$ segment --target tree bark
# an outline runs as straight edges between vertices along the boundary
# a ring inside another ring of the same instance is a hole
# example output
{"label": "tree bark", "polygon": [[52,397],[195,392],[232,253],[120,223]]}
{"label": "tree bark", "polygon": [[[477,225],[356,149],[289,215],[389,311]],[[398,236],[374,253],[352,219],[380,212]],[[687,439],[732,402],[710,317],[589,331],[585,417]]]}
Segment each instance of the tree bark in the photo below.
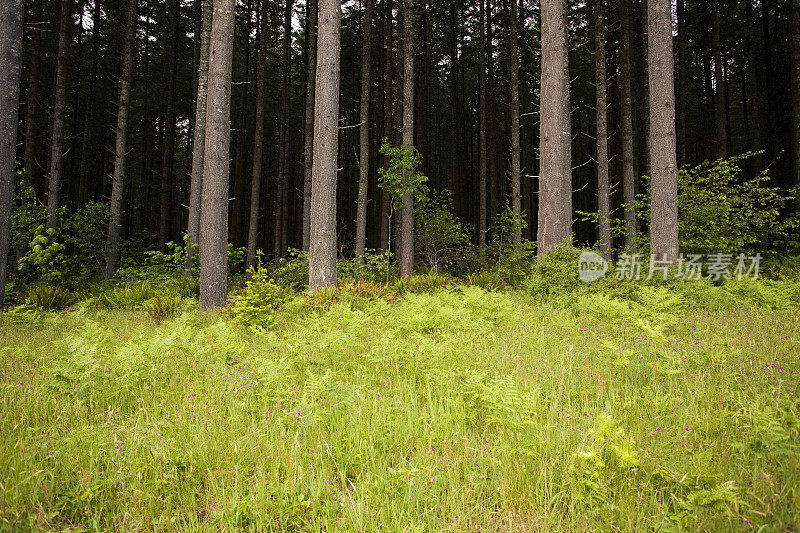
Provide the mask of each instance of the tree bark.
{"label": "tree bark", "polygon": [[58,210],[61,202],[61,187],[63,163],[63,149],[66,103],[66,88],[68,73],[68,49],[72,31],[72,16],[73,0],[62,0],[61,5],[54,91],[53,119],[49,171],[48,199],[47,208],[47,228],[56,227]]}
{"label": "tree bark", "polygon": [[302,249],[309,252],[310,238],[310,228],[312,177],[313,170],[314,122],[316,79],[317,51],[317,32],[318,4],[317,0],[307,0],[307,28],[306,32],[308,41],[307,48],[308,48],[306,90],[304,133],[304,169]]}
{"label": "tree bark", "polygon": [[598,233],[600,249],[605,258],[610,258],[612,246],[612,240],[610,224],[611,213],[610,208],[610,190],[608,144],[607,89],[606,44],[605,7],[605,0],[596,0],[594,25],[595,31],[595,67],[596,107],[597,168],[598,207],[599,215],[599,224]]}
{"label": "tree bark", "polygon": [[800,0],[789,0],[789,18],[791,59],[790,70],[791,112],[791,139],[792,143],[791,152],[793,179],[793,185],[800,187]]}
{"label": "tree bark", "polygon": [[232,67],[235,0],[213,0],[213,17],[210,44],[206,123],[205,153],[203,175],[200,248],[201,254],[200,309],[209,310],[224,306],[227,298],[228,189],[229,182],[231,74]]}
{"label": "tree bark", "polygon": [[686,83],[687,79],[687,50],[688,46],[686,12],[685,11],[685,0],[677,0],[677,41],[678,45],[676,101],[676,125],[677,147],[677,156],[678,164],[682,165],[687,162],[686,145],[686,119],[687,87]]}
{"label": "tree bark", "polygon": [[128,119],[131,101],[131,88],[134,63],[136,24],[138,20],[137,13],[138,0],[127,0],[127,11],[125,25],[125,38],[123,50],[123,63],[121,77],[117,119],[115,160],[110,208],[110,216],[107,239],[106,252],[105,279],[111,279],[116,271],[119,258],[119,243],[122,225],[122,200],[125,182],[127,157]]}
{"label": "tree bark", "polygon": [[[404,146],[413,146],[414,142],[414,65],[415,37],[414,33],[415,15],[414,0],[403,0],[403,26],[404,34],[403,67],[403,108],[402,141]],[[414,199],[406,181],[402,200],[404,208],[401,220],[401,234],[400,273],[401,277],[409,277],[413,274],[414,260]]]}
{"label": "tree bark", "polygon": [[[39,26],[44,23],[43,14],[43,0],[36,0],[34,11],[35,26],[32,32],[31,43],[31,61],[28,79],[28,85],[25,118],[24,145],[24,160],[23,181],[26,187],[33,188],[35,184],[37,145],[36,139],[37,133],[38,103],[40,76],[42,54],[41,50],[42,34],[43,29]],[[27,202],[27,198],[23,196],[23,202]]]}
{"label": "tree bark", "polygon": [[[384,0],[384,66],[383,93],[383,136],[391,142],[393,131],[393,99],[392,82],[393,78],[392,57],[392,0]],[[382,191],[381,233],[381,249],[390,253],[390,233],[391,199],[387,191]],[[383,161],[384,168],[388,168],[390,161],[389,156],[384,156]]]}
{"label": "tree bark", "polygon": [[185,270],[187,277],[195,264],[196,251],[194,245],[199,243],[205,142],[206,132],[206,117],[209,65],[209,54],[213,12],[213,0],[202,0],[202,26],[200,36],[200,51],[198,71],[198,79],[193,136],[192,164],[190,182],[190,196],[187,233],[189,246],[186,253]]}
{"label": "tree bark", "polygon": [[487,85],[486,74],[487,52],[487,42],[488,38],[485,21],[486,15],[485,0],[479,0],[479,35],[479,109],[480,113],[479,122],[479,212],[478,235],[479,251],[481,261],[485,258],[487,240],[487,180],[488,166],[487,143]]}
{"label": "tree bark", "polygon": [[[761,151],[764,147],[762,136],[761,103],[757,69],[758,61],[756,51],[757,44],[754,27],[752,0],[745,0],[745,23],[748,29],[747,42],[747,67],[745,71],[747,90],[750,96],[748,110],[748,120],[745,126],[752,142],[748,149]],[[754,160],[756,167],[759,172],[763,167],[763,155],[758,155]]]}
{"label": "tree bark", "polygon": [[317,55],[316,94],[310,234],[309,269],[309,290],[315,293],[318,289],[337,285],[336,261],[337,257],[336,198],[338,152],[338,125],[340,80],[341,0],[319,0],[319,31]]}
{"label": "tree bark", "polygon": [[715,103],[716,147],[716,154],[718,158],[727,158],[728,151],[727,146],[728,139],[727,132],[727,123],[725,99],[725,80],[723,68],[723,56],[721,40],[720,17],[718,0],[711,0],[711,15],[712,23],[711,27],[712,47],[714,59],[714,73],[715,89],[714,93]]}
{"label": "tree bark", "polygon": [[180,0],[173,0],[170,10],[171,15],[170,22],[171,35],[168,46],[165,95],[162,127],[163,131],[162,171],[159,200],[160,209],[159,216],[158,246],[162,252],[166,252],[166,244],[169,240],[171,216],[172,214],[171,205],[176,128],[175,98],[176,94],[178,53],[180,26]]}
{"label": "tree bark", "polygon": [[[249,104],[251,32],[251,23],[253,7],[253,0],[246,0],[246,7],[243,27],[244,45],[244,71],[241,82],[239,106],[237,118],[232,129],[236,133],[234,141],[235,154],[234,159],[234,171],[231,189],[230,216],[230,231],[229,240],[236,247],[242,246],[245,240],[245,208],[247,185],[247,164],[251,154],[247,154],[248,130],[248,118],[251,110]],[[237,99],[232,96],[232,103]]]}
{"label": "tree bark", "polygon": [[[518,38],[519,28],[519,20],[517,10],[517,0],[510,0],[509,23],[509,62],[510,84],[510,163],[511,205],[513,214],[517,217],[522,216],[521,195],[521,154],[520,131],[520,95]],[[522,240],[520,228],[515,228],[514,233],[515,244]],[[566,54],[566,40],[562,43],[564,47],[564,54]],[[566,30],[564,28],[564,38],[566,39]],[[567,81],[567,93],[569,86]]]}
{"label": "tree bark", "polygon": [[96,90],[98,73],[100,37],[100,27],[102,12],[101,8],[102,4],[101,0],[96,0],[92,20],[93,25],[92,34],[92,51],[88,90],[84,110],[84,121],[81,146],[79,176],[78,206],[82,208],[88,203],[89,199],[92,146],[94,108],[96,104]]}
{"label": "tree bark", "polygon": [[677,259],[679,252],[678,233],[677,179],[674,82],[673,78],[674,62],[672,44],[671,0],[648,0],[648,42],[651,138],[650,148],[652,171],[651,228],[651,250],[658,258],[665,257],[671,260]]}
{"label": "tree bark", "polygon": [[274,258],[284,257],[286,250],[284,246],[287,222],[287,207],[286,202],[288,183],[288,152],[290,89],[291,61],[291,30],[292,0],[286,0],[284,16],[283,53],[283,72],[281,104],[281,118],[279,144],[279,160],[278,179],[276,195],[274,243]]}
{"label": "tree bark", "polygon": [[635,252],[637,245],[637,235],[636,212],[634,208],[636,176],[634,157],[634,142],[632,82],[631,25],[630,0],[619,0],[619,15],[621,28],[619,57],[620,69],[619,77],[621,106],[620,110],[623,178],[622,183],[624,208],[625,248],[631,253]]}
{"label": "tree bark", "polygon": [[538,242],[537,253],[541,256],[571,237],[572,208],[570,92],[568,73],[566,13],[564,0],[542,0],[541,6],[542,28],[542,57],[540,123],[540,170]]}
{"label": "tree bark", "polygon": [[250,205],[246,268],[249,269],[255,267],[258,244],[258,232],[260,213],[264,123],[264,110],[266,102],[267,67],[267,26],[268,0],[262,0],[260,11],[261,18],[258,33],[257,78],[255,127],[254,140]]}
{"label": "tree bark", "polygon": [[360,110],[359,117],[360,128],[359,141],[359,177],[357,207],[356,234],[356,257],[359,262],[366,245],[366,233],[368,190],[370,167],[370,104],[371,82],[371,57],[373,0],[365,0],[364,15],[364,23],[362,35],[362,60]]}
{"label": "tree bark", "polygon": [[0,6],[0,312],[2,312],[5,293],[6,272],[9,246],[11,214],[16,172],[16,151],[22,51],[24,4],[23,0],[6,0]]}

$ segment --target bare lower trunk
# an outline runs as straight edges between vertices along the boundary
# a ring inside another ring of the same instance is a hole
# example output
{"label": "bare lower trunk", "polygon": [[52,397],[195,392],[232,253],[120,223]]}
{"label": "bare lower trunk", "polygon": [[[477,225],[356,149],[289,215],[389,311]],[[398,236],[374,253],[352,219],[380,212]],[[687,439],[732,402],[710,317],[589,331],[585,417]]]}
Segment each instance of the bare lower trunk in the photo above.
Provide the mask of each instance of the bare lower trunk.
{"label": "bare lower trunk", "polygon": [[726,158],[728,153],[727,146],[727,124],[725,98],[725,82],[723,68],[723,56],[721,40],[720,17],[718,0],[711,0],[712,36],[712,49],[714,58],[715,104],[716,141],[718,158]]}
{"label": "bare lower trunk", "polygon": [[260,212],[260,200],[261,192],[264,120],[264,109],[266,101],[267,67],[267,25],[268,5],[267,0],[262,0],[260,11],[261,20],[258,35],[257,76],[255,129],[252,168],[252,176],[249,221],[246,268],[249,269],[255,267],[256,257],[256,251],[258,247],[258,231]]}
{"label": "bare lower trunk", "polygon": [[478,235],[479,250],[481,261],[485,257],[486,249],[487,217],[487,171],[488,167],[487,152],[487,113],[486,60],[488,35],[486,34],[485,13],[485,0],[479,0],[480,4],[479,46],[479,106],[480,110],[479,143],[479,212]]}
{"label": "bare lower trunk", "polygon": [[159,200],[159,223],[158,242],[159,248],[162,252],[166,252],[166,244],[169,240],[172,209],[173,166],[174,162],[176,127],[175,98],[177,79],[177,71],[180,13],[180,0],[175,0],[171,7],[171,35],[168,48],[164,112],[163,135],[162,171]]}
{"label": "bare lower trunk", "polygon": [[678,164],[681,165],[685,164],[687,160],[686,147],[686,107],[687,97],[686,93],[687,69],[687,50],[688,46],[687,29],[688,31],[685,12],[685,0],[677,0],[677,30],[678,34],[677,39],[678,47],[676,101],[676,122],[677,156]]}
{"label": "bare lower trunk", "polygon": [[318,4],[317,0],[308,0],[307,7],[307,44],[308,52],[306,90],[304,134],[304,171],[302,247],[304,251],[309,251],[312,177],[313,157],[314,112],[315,104],[317,47],[317,30]]}
{"label": "bare lower trunk", "polygon": [[539,220],[537,253],[541,256],[570,237],[572,216],[571,153],[571,135],[567,49],[566,7],[564,0],[542,0],[542,79],[540,114],[540,152],[541,162],[539,196]]}
{"label": "bare lower trunk", "polygon": [[[746,82],[749,94],[748,119],[746,127],[752,142],[748,149],[755,150],[762,150],[764,146],[761,129],[761,109],[760,91],[757,72],[757,43],[755,35],[752,4],[752,0],[745,0],[746,24],[748,28]],[[754,161],[758,171],[763,168],[763,155],[758,155]],[[792,79],[796,81],[796,75]]]}
{"label": "bare lower trunk", "polygon": [[61,186],[63,163],[65,115],[66,101],[66,86],[68,74],[68,49],[71,36],[73,0],[62,0],[59,29],[59,36],[56,61],[56,70],[54,91],[53,118],[49,171],[49,176],[47,212],[47,228],[54,228],[57,222],[57,214],[61,200]]}
{"label": "bare lower trunk", "polygon": [[[521,155],[520,132],[520,98],[519,65],[518,34],[519,21],[517,11],[517,0],[510,0],[509,26],[510,30],[509,40],[510,46],[509,62],[510,82],[510,172],[511,194],[511,207],[515,217],[520,217],[522,213],[521,198]],[[514,231],[515,244],[521,242],[521,228],[516,227]]]}
{"label": "bare lower trunk", "polygon": [[635,252],[637,245],[637,236],[636,213],[634,204],[636,176],[634,158],[633,114],[632,79],[631,29],[630,0],[619,0],[619,14],[621,25],[619,60],[620,64],[620,75],[619,79],[621,103],[620,116],[620,124],[622,148],[622,170],[623,176],[622,183],[624,208],[625,248],[631,252]]}
{"label": "bare lower trunk", "polygon": [[203,175],[200,248],[201,252],[200,295],[199,303],[201,309],[206,310],[222,307],[226,304],[227,294],[228,189],[229,184],[231,75],[232,67],[235,0],[213,0],[213,18],[210,45],[204,166]]}
{"label": "bare lower trunk", "polygon": [[[385,139],[392,140],[393,121],[392,68],[392,0],[384,0],[384,52],[383,107],[383,134]],[[391,198],[387,192],[383,191],[382,195],[381,230],[381,249],[390,253],[390,239],[391,223],[390,218],[392,214]],[[388,156],[384,156],[383,166],[388,167],[390,161]]]}
{"label": "bare lower trunk", "polygon": [[128,118],[129,113],[135,46],[135,34],[137,18],[137,0],[127,0],[127,11],[125,25],[125,38],[123,50],[123,60],[117,118],[115,161],[110,208],[110,218],[107,239],[106,254],[105,279],[112,278],[116,270],[119,257],[119,246],[122,218],[122,200],[125,182],[127,156]]}
{"label": "bare lower trunk", "polygon": [[[414,142],[414,52],[415,48],[414,37],[415,12],[414,0],[404,0],[403,7],[404,48],[403,53],[403,113],[402,140],[404,146],[413,146]],[[402,199],[404,208],[401,220],[401,232],[402,236],[400,260],[400,277],[408,277],[413,274],[414,260],[414,201],[410,190],[406,185]]]}
{"label": "bare lower trunk", "polygon": [[791,135],[792,143],[791,154],[794,180],[794,185],[800,187],[800,0],[790,0],[789,13],[790,22],[791,62],[790,68],[792,113],[791,124]]}
{"label": "bare lower trunk", "polygon": [[102,13],[100,0],[96,0],[92,21],[92,49],[91,70],[89,78],[89,87],[84,109],[84,125],[82,135],[79,175],[78,202],[78,207],[84,207],[89,199],[91,162],[92,154],[92,131],[98,73],[99,57],[100,26]]}
{"label": "bare lower trunk", "polygon": [[676,259],[679,251],[678,238],[677,176],[675,120],[675,99],[674,94],[671,4],[670,0],[648,0],[648,50],[649,64],[651,159],[652,170],[651,237],[651,251],[659,258],[665,256],[670,259]]}
{"label": "bare lower trunk", "polygon": [[359,261],[364,252],[366,244],[366,228],[368,191],[370,164],[370,138],[369,133],[370,111],[371,71],[371,47],[373,0],[365,0],[364,22],[362,38],[363,39],[362,60],[360,113],[359,120],[360,124],[359,167],[359,177],[357,207],[356,234],[356,257]]}
{"label": "bare lower trunk", "polygon": [[209,63],[209,54],[213,9],[213,0],[202,0],[202,27],[200,37],[200,50],[196,107],[195,105],[194,135],[190,184],[190,195],[187,232],[188,238],[188,246],[186,256],[185,270],[187,276],[195,265],[196,250],[194,245],[199,244],[204,157],[206,129],[206,115]]}
{"label": "bare lower trunk", "polygon": [[605,0],[596,0],[595,7],[595,74],[596,98],[597,169],[598,204],[599,216],[599,231],[598,235],[601,253],[606,257],[610,256],[612,245],[610,222],[610,191],[608,145],[607,92],[606,43],[605,10]]}
{"label": "bare lower trunk", "polygon": [[281,104],[281,117],[279,147],[279,160],[278,179],[276,195],[274,239],[274,258],[283,257],[286,251],[284,244],[285,227],[287,219],[287,209],[286,202],[288,182],[288,148],[290,92],[291,58],[291,26],[292,0],[286,0],[284,18],[283,53],[283,74]]}
{"label": "bare lower trunk", "polygon": [[319,0],[319,31],[317,57],[315,120],[313,162],[312,201],[310,228],[309,274],[309,290],[315,293],[318,289],[337,285],[336,261],[337,257],[336,197],[338,151],[338,121],[340,78],[341,0]]}
{"label": "bare lower trunk", "polygon": [[11,212],[15,181],[16,150],[23,33],[24,0],[6,0],[0,6],[0,312],[2,312],[5,293],[6,271],[9,246]]}

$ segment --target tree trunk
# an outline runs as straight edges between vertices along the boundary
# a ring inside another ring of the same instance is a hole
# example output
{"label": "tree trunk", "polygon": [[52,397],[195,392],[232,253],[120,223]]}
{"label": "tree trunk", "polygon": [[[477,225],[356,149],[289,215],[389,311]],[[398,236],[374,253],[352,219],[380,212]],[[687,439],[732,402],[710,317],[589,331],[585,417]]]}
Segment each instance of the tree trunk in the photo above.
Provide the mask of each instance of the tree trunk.
{"label": "tree trunk", "polygon": [[598,207],[599,215],[599,239],[600,249],[604,257],[610,258],[612,246],[612,240],[610,224],[611,215],[610,206],[610,190],[608,144],[607,91],[606,44],[605,9],[605,0],[596,0],[595,7],[595,65],[597,166]]}
{"label": "tree trunk", "polygon": [[308,51],[305,108],[304,137],[304,168],[302,248],[305,252],[309,251],[310,237],[311,193],[312,188],[314,119],[315,103],[317,51],[317,30],[318,4],[317,0],[307,0],[307,28],[306,32],[308,41],[307,46]]}
{"label": "tree trunk", "polygon": [[106,254],[105,279],[111,279],[116,271],[119,258],[119,243],[122,225],[122,199],[125,182],[127,157],[128,117],[130,109],[130,102],[132,78],[134,64],[136,25],[138,20],[137,13],[138,0],[127,0],[127,11],[125,23],[125,38],[123,50],[123,58],[117,118],[115,160],[110,208],[110,216],[107,239]]}
{"label": "tree trunk", "polygon": [[[764,148],[761,129],[761,103],[757,69],[758,61],[756,51],[757,44],[754,27],[752,0],[745,0],[745,12],[746,18],[745,23],[748,29],[747,42],[747,59],[746,78],[747,92],[749,93],[748,120],[745,125],[752,143],[748,148],[752,150],[760,150]],[[763,155],[759,155],[754,160],[756,168],[759,172],[763,167]]]}
{"label": "tree trunk", "polygon": [[651,228],[651,250],[658,258],[665,257],[671,260],[677,259],[679,252],[678,233],[677,179],[674,82],[673,77],[674,62],[672,44],[671,0],[648,0],[648,42],[651,138],[650,145],[652,173]]}
{"label": "tree trunk", "polygon": [[686,134],[687,76],[687,49],[688,45],[686,13],[685,12],[685,0],[677,0],[677,39],[678,45],[676,107],[677,160],[679,165],[687,163],[686,144]]}
{"label": "tree trunk", "polygon": [[54,87],[53,122],[52,128],[47,211],[47,228],[56,227],[58,210],[61,202],[61,188],[63,161],[63,149],[66,103],[66,88],[68,73],[68,50],[72,29],[72,16],[73,0],[62,0],[61,5],[55,79]]}
{"label": "tree trunk", "polygon": [[792,143],[791,152],[793,179],[793,185],[800,187],[800,0],[789,0],[789,17],[791,60],[790,71],[791,111],[791,139]]}
{"label": "tree trunk", "polygon": [[[511,195],[511,209],[516,218],[522,216],[521,195],[521,155],[520,132],[520,99],[518,38],[519,28],[519,20],[517,10],[517,0],[510,0],[509,23],[509,62],[510,84],[510,173]],[[521,232],[519,227],[514,229],[514,239],[517,244],[521,241]],[[566,54],[566,40],[561,45],[565,47],[563,53]],[[569,84],[566,79],[567,95],[568,99]],[[566,55],[564,55],[564,68],[566,68]],[[564,27],[564,39],[566,39],[566,30]],[[566,120],[569,121],[569,113]]]}
{"label": "tree trunk", "polygon": [[497,159],[497,124],[495,118],[496,102],[494,92],[495,85],[494,68],[494,49],[492,39],[493,32],[492,27],[492,0],[487,0],[486,11],[487,54],[488,58],[487,69],[487,169],[488,204],[487,226],[493,227],[498,210],[498,203],[499,183]]}
{"label": "tree trunk", "polygon": [[450,76],[450,85],[451,125],[452,145],[451,158],[452,156],[451,183],[454,201],[454,210],[456,217],[461,218],[466,215],[466,207],[463,202],[465,183],[462,161],[463,146],[461,117],[460,74],[458,47],[458,17],[461,10],[456,8],[456,0],[450,0],[449,6],[449,52],[451,65]]}
{"label": "tree trunk", "polygon": [[316,92],[313,161],[312,196],[311,205],[309,267],[309,290],[315,293],[318,289],[337,285],[336,261],[337,257],[336,198],[338,152],[338,125],[340,80],[341,0],[319,0],[319,31],[317,57]]}
{"label": "tree trunk", "polygon": [[[392,0],[384,0],[384,51],[383,110],[383,136],[391,142],[393,129],[393,99],[392,82],[393,78],[392,67],[392,14]],[[381,249],[390,253],[390,221],[392,201],[388,193],[383,190],[382,195],[381,232]],[[384,156],[383,161],[384,168],[388,168],[390,161],[389,156]]]}
{"label": "tree trunk", "polygon": [[166,252],[166,244],[169,240],[172,209],[171,201],[173,180],[173,172],[175,148],[176,124],[175,101],[177,78],[177,70],[180,24],[180,0],[173,0],[170,10],[171,16],[170,22],[171,34],[168,44],[166,82],[162,130],[163,129],[162,171],[159,201],[159,220],[158,245],[161,252]]}
{"label": "tree trunk", "polygon": [[622,156],[623,178],[622,183],[624,208],[625,248],[631,253],[635,252],[637,245],[637,235],[636,212],[634,208],[636,176],[634,157],[633,112],[632,81],[631,27],[630,0],[619,0],[619,15],[621,27],[619,59],[620,67],[620,73],[619,77],[621,106],[620,114],[621,126]]}
{"label": "tree trunk", "polygon": [[24,5],[23,0],[5,0],[0,6],[0,312],[2,312],[5,293],[6,272],[9,246],[11,214],[15,181],[16,150],[22,53]]}
{"label": "tree trunk", "polygon": [[481,261],[485,258],[486,251],[487,217],[487,172],[488,168],[487,149],[487,85],[486,81],[487,43],[488,38],[485,21],[485,0],[479,0],[479,16],[480,20],[479,29],[479,109],[480,113],[479,122],[479,212],[478,235],[479,251]]}
{"label": "tree trunk", "polygon": [[262,0],[260,11],[260,23],[258,34],[257,76],[255,125],[252,170],[252,178],[249,219],[246,268],[248,269],[255,267],[258,244],[258,232],[260,213],[264,124],[264,110],[266,103],[267,65],[267,30],[268,0]]}
{"label": "tree trunk", "polygon": [[200,51],[198,71],[198,79],[193,136],[192,164],[190,182],[190,197],[188,219],[187,234],[189,238],[186,256],[185,270],[187,276],[195,265],[195,259],[196,251],[193,245],[198,244],[200,225],[206,127],[206,117],[209,65],[209,55],[213,10],[213,0],[202,0],[202,26],[200,36]]}
{"label": "tree trunk", "polygon": [[200,308],[206,311],[226,305],[227,293],[228,197],[230,142],[230,112],[235,0],[213,0],[213,18],[210,45],[206,121],[205,152],[203,174],[200,247],[201,253]]}
{"label": "tree trunk", "polygon": [[[402,140],[403,146],[413,146],[414,142],[414,53],[415,49],[414,34],[415,14],[414,0],[403,0],[403,26],[404,34],[403,65],[403,109]],[[404,183],[403,204],[403,213],[401,219],[401,234],[400,273],[401,277],[409,277],[413,274],[414,260],[414,201],[413,196],[406,183]]]}
{"label": "tree trunk", "polygon": [[[24,145],[24,162],[23,181],[26,187],[33,188],[35,183],[37,146],[36,138],[37,134],[38,102],[41,64],[41,46],[43,29],[39,26],[43,23],[43,0],[36,0],[34,11],[35,26],[32,31],[31,44],[31,61],[28,79],[28,84],[25,119]],[[23,196],[23,202],[27,203],[27,198]]]}
{"label": "tree trunk", "polygon": [[100,25],[102,13],[100,0],[96,0],[92,20],[93,25],[91,66],[89,80],[89,85],[84,110],[84,120],[81,149],[79,174],[78,207],[85,207],[89,200],[90,179],[92,152],[93,122],[94,108],[96,104],[96,91],[99,61]]}
{"label": "tree trunk", "polygon": [[712,25],[711,32],[713,57],[714,55],[715,107],[716,143],[716,154],[718,158],[727,158],[727,125],[725,98],[725,82],[723,68],[723,56],[721,40],[720,17],[718,0],[711,0],[711,13]]}
{"label": "tree trunk", "polygon": [[538,245],[537,253],[541,256],[570,237],[572,217],[571,142],[570,102],[568,70],[566,13],[564,0],[542,0],[541,6],[542,28],[542,62],[540,118],[540,171]]}
{"label": "tree trunk", "polygon": [[287,221],[287,207],[285,202],[288,184],[288,152],[290,89],[291,61],[291,28],[292,0],[286,0],[284,16],[283,53],[283,72],[281,106],[281,118],[279,144],[279,160],[278,179],[276,195],[274,245],[274,258],[284,257],[286,250],[284,246]]}
{"label": "tree trunk", "polygon": [[360,109],[359,118],[360,124],[359,145],[359,176],[356,229],[356,257],[359,262],[364,253],[366,242],[367,206],[370,165],[370,138],[369,134],[370,118],[371,64],[372,24],[373,0],[365,0],[364,21],[362,36],[362,64]]}
{"label": "tree trunk", "polygon": [[[248,128],[248,119],[250,115],[249,98],[250,74],[251,24],[253,5],[253,0],[247,0],[243,27],[244,43],[244,71],[241,83],[240,98],[237,118],[234,122],[233,131],[235,131],[235,150],[234,171],[231,194],[229,227],[230,231],[229,240],[235,247],[241,247],[244,241],[245,224],[245,213],[247,170],[247,163],[251,154],[247,154]],[[232,103],[236,99],[232,97]]]}

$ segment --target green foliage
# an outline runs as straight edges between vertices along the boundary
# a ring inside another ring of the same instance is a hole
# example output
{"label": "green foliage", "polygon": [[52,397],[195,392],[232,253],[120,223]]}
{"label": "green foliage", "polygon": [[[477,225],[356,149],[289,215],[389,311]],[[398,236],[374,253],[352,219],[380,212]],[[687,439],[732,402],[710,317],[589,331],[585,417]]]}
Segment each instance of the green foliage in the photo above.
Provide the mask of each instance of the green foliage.
{"label": "green foliage", "polygon": [[566,243],[556,247],[535,261],[533,265],[533,271],[529,279],[526,283],[529,290],[535,295],[549,294],[556,292],[569,292],[580,288],[583,284],[579,277],[578,267],[581,251]]}
{"label": "green foliage", "polygon": [[74,304],[77,300],[75,295],[61,287],[44,284],[37,284],[28,288],[24,305],[28,307],[44,311],[60,311]]}
{"label": "green foliage", "polygon": [[386,282],[387,277],[392,278],[396,278],[399,274],[395,265],[391,264],[391,253],[378,250],[371,250],[367,249],[359,258],[354,258],[353,260],[339,259],[337,263],[337,273],[339,281],[348,280],[365,280],[373,282]]}
{"label": "green foliage", "polygon": [[285,289],[276,284],[270,277],[267,269],[259,267],[258,269],[252,269],[248,272],[251,276],[243,291],[237,298],[232,309],[233,316],[237,322],[250,326],[261,328],[269,328],[274,321],[276,311],[284,304],[287,298]]}
{"label": "green foliage", "polygon": [[437,194],[433,194],[420,202],[416,209],[415,224],[415,241],[419,254],[433,272],[437,273],[442,269],[450,268],[455,264],[469,259],[469,256],[474,255],[470,241],[469,228],[458,220],[452,212],[452,198],[448,190]]}
{"label": "green foliage", "polygon": [[179,297],[172,297],[159,295],[145,302],[142,307],[148,316],[157,324],[159,324],[166,320],[173,318],[183,302],[183,298]]}
{"label": "green foliage", "polygon": [[[681,251],[685,253],[753,253],[763,250],[764,242],[789,250],[797,250],[797,231],[800,226],[800,216],[796,213],[787,217],[782,214],[784,209],[799,198],[797,190],[787,192],[770,185],[771,179],[767,168],[755,177],[743,177],[741,164],[758,153],[749,152],[738,156],[703,163],[693,168],[680,169],[678,202],[679,216],[679,240]],[[637,198],[637,212],[644,221],[650,223],[649,192]]]}
{"label": "green foliage", "polygon": [[535,243],[523,238],[517,243],[516,236],[521,234],[527,227],[527,221],[524,216],[514,213],[510,204],[506,203],[503,208],[496,216],[494,224],[490,229],[492,237],[488,244],[488,250],[490,255],[497,264],[498,268],[508,265],[520,266],[524,262],[532,260],[536,250]]}
{"label": "green foliage", "polygon": [[308,253],[301,250],[290,248],[287,257],[282,258],[267,266],[269,273],[269,277],[279,286],[289,291],[299,292],[304,290],[308,287],[309,261]]}
{"label": "green foliage", "polygon": [[47,228],[42,224],[35,229],[33,239],[25,256],[19,260],[19,270],[29,275],[33,275],[38,271],[42,272],[44,279],[48,282],[57,282],[65,276],[67,258],[65,254],[66,246],[58,240],[58,231],[54,228]]}
{"label": "green foliage", "polygon": [[83,208],[63,220],[61,232],[64,236],[64,241],[70,251],[69,264],[69,278],[74,283],[81,284],[99,276],[103,272],[105,264],[105,250],[107,229],[110,218],[110,211],[108,205],[98,202],[90,202]]}
{"label": "green foliage", "polygon": [[467,276],[467,283],[470,285],[479,287],[487,291],[498,291],[506,288],[508,284],[503,277],[495,270],[481,270]]}
{"label": "green foliage", "polygon": [[23,186],[20,182],[12,211],[10,238],[9,250],[13,251],[23,249],[27,250],[30,242],[34,239],[36,228],[45,224],[47,215],[47,206],[37,202],[34,190]]}
{"label": "green foliage", "polygon": [[421,164],[422,156],[416,148],[410,145],[405,145],[398,147],[392,146],[388,139],[384,140],[379,152],[389,158],[389,167],[379,169],[379,175],[378,179],[379,187],[387,193],[393,199],[393,203],[396,209],[404,209],[403,198],[405,193],[410,194],[413,202],[420,202],[426,198],[428,191],[426,183],[428,178],[419,171]]}
{"label": "green foliage", "polygon": [[449,275],[442,273],[429,272],[424,274],[415,274],[407,278],[401,278],[396,280],[394,284],[394,289],[400,294],[414,293],[418,294],[431,292],[450,287],[452,287],[454,280]]}

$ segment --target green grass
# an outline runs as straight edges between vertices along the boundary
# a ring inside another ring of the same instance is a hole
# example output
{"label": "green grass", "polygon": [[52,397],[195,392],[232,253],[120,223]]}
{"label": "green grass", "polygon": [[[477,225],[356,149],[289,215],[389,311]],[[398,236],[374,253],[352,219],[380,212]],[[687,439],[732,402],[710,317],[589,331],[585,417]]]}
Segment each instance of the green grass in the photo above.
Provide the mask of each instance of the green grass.
{"label": "green grass", "polygon": [[534,298],[519,292],[486,292],[474,286],[406,296],[398,302],[351,300],[320,307],[299,296],[284,305],[271,329],[252,332],[223,315],[201,315],[190,305],[158,325],[144,311],[82,307],[59,314],[33,311],[0,319],[0,529],[175,531],[191,530],[426,531],[730,531],[796,531],[800,525],[800,330],[796,302],[769,305],[777,289],[736,287],[727,300],[707,285],[701,307],[693,292],[644,287],[623,291]]}

